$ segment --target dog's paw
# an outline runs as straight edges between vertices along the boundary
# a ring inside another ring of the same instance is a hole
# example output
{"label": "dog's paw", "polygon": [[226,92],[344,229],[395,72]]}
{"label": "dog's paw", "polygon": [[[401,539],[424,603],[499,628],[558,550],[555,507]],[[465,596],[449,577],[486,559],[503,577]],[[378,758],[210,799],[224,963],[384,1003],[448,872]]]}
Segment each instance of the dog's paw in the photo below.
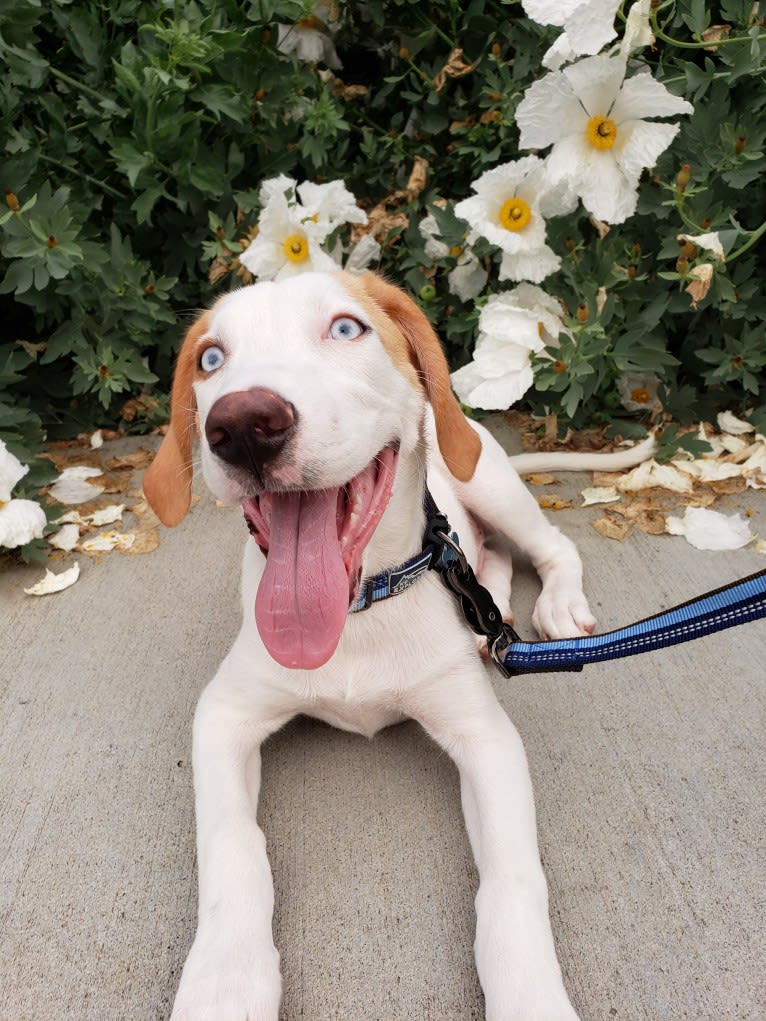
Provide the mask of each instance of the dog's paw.
{"label": "dog's paw", "polygon": [[215,946],[203,945],[198,936],[186,961],[170,1021],[278,1021],[281,992],[281,981],[276,951],[272,949],[264,958],[249,954],[242,944],[222,943]]}
{"label": "dog's paw", "polygon": [[532,623],[540,637],[545,640],[552,640],[579,637],[592,634],[596,626],[596,620],[589,608],[587,600],[580,589],[556,588],[552,586],[544,588],[537,601],[532,618]]}

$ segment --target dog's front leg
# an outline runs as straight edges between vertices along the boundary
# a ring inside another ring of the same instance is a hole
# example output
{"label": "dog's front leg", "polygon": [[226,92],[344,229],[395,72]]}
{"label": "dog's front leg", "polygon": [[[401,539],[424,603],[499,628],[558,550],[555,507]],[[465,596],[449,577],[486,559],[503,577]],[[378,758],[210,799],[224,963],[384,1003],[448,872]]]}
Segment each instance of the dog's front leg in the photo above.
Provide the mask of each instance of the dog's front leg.
{"label": "dog's front leg", "polygon": [[487,1021],[578,1021],[563,984],[549,920],[547,886],[539,856],[533,795],[526,757],[519,735],[496,699],[482,668],[467,670],[468,681],[448,683],[443,679],[420,701],[414,715],[453,759],[459,769],[462,801],[467,831],[479,872],[480,884],[476,899],[477,921],[475,948],[477,968],[485,996]]}
{"label": "dog's front leg", "polygon": [[279,959],[272,937],[273,885],[263,832],[255,821],[261,770],[260,744],[289,717],[257,714],[227,682],[227,660],[200,700],[194,722],[193,757],[197,834],[199,897],[198,929],[184,968],[171,1021],[277,1021],[281,991]]}

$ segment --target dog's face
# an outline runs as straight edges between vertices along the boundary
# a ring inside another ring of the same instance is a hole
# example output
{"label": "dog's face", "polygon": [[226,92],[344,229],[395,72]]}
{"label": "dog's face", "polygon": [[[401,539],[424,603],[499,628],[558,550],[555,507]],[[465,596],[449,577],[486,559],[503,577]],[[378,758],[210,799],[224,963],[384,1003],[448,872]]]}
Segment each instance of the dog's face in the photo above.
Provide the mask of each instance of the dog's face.
{"label": "dog's face", "polygon": [[424,397],[415,370],[404,352],[389,352],[381,314],[334,276],[308,274],[278,283],[260,283],[230,294],[210,311],[205,332],[194,345],[195,378],[194,389],[200,424],[202,468],[207,485],[219,499],[237,504],[266,492],[321,490],[345,486],[386,450],[411,452],[418,442]]}
{"label": "dog's face", "polygon": [[192,475],[191,442],[198,412],[203,473],[210,490],[225,503],[242,503],[252,534],[268,558],[256,599],[256,618],[261,638],[275,660],[289,667],[317,667],[332,655],[360,582],[362,555],[391,498],[399,459],[414,454],[421,440],[425,399],[433,404],[440,448],[450,469],[460,480],[470,478],[478,456],[480,441],[465,421],[450,391],[446,361],[426,317],[407,296],[373,275],[357,277],[341,274],[303,274],[282,282],[253,284],[223,298],[190,328],[179,355],[173,390],[171,428],[143,482],[147,498],[165,524],[177,524],[188,510]]}

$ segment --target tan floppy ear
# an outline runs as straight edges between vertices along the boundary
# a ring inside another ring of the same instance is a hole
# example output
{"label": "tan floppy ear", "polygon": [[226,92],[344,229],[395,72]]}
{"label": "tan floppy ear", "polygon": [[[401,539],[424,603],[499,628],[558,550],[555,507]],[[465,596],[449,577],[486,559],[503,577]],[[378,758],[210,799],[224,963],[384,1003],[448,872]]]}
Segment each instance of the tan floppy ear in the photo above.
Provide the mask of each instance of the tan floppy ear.
{"label": "tan floppy ear", "polygon": [[194,379],[197,342],[207,331],[209,323],[209,312],[204,312],[194,323],[188,331],[181,346],[175,368],[171,397],[171,418],[169,428],[152,463],[145,473],[143,484],[144,495],[161,522],[167,526],[174,527],[184,518],[190,506],[193,469],[192,462],[192,446],[194,435],[196,412],[196,402],[192,384]]}
{"label": "tan floppy ear", "polygon": [[412,299],[400,289],[388,283],[374,273],[368,273],[361,278],[366,291],[375,302],[396,324],[407,340],[414,365],[419,374],[434,412],[439,449],[450,472],[460,481],[467,482],[473,475],[481,450],[480,438],[467,421],[451,389],[448,364],[437,336],[426,316]]}

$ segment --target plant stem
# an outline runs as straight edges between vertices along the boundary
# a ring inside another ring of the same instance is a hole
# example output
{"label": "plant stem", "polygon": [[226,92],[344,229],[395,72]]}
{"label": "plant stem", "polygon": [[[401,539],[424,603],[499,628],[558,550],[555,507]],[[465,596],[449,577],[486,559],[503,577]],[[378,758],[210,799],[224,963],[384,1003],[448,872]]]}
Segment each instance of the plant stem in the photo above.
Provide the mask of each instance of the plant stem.
{"label": "plant stem", "polygon": [[95,100],[100,104],[103,100],[104,96],[96,90],[85,84],[71,77],[54,66],[49,64],[50,73],[72,87],[81,91]]}
{"label": "plant stem", "polygon": [[125,200],[128,196],[112,186],[80,170],[76,167],[40,153],[40,159],[63,170],[78,176],[101,189],[113,197]]}
{"label": "plant stem", "polygon": [[766,34],[762,33],[755,36],[750,35],[730,37],[707,41],[702,39],[692,42],[677,40],[667,34],[658,26],[656,14],[651,17],[652,25],[652,30],[657,38],[676,47],[686,49],[710,49],[729,44],[766,40]]}
{"label": "plant stem", "polygon": [[745,253],[756,244],[759,239],[766,233],[766,220],[757,229],[752,232],[749,239],[737,250],[729,254],[726,261],[730,263]]}

